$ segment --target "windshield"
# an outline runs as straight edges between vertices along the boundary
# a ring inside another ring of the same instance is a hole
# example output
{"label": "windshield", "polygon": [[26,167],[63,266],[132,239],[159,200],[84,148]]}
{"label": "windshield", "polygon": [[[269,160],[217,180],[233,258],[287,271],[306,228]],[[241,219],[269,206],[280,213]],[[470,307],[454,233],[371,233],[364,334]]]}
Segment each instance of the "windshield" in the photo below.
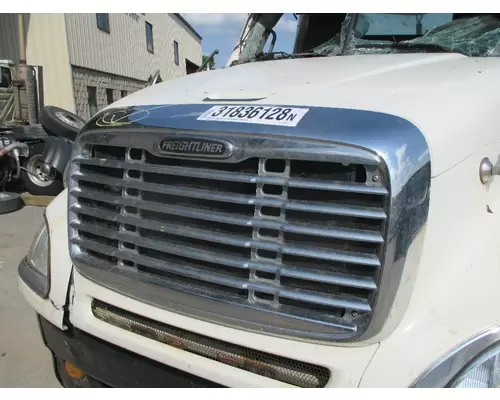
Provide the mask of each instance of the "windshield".
{"label": "windshield", "polygon": [[500,19],[493,15],[464,16],[449,14],[352,14],[346,16],[343,22],[341,31],[329,40],[310,50],[319,55],[349,55],[360,54],[405,52],[434,51],[458,52],[468,56],[484,57],[489,56],[498,56],[500,44]]}
{"label": "windshield", "polygon": [[263,37],[261,33],[255,33],[256,29],[251,29],[247,37],[252,37],[256,51],[247,51],[253,48],[247,44],[244,57],[240,57],[238,61],[243,62],[287,58],[371,54],[383,53],[454,52],[475,57],[491,57],[500,55],[500,14],[459,14],[445,13],[385,14],[365,13],[363,14],[299,14],[296,35],[292,53],[276,52],[279,47],[279,34],[278,44],[271,53],[263,50],[264,44],[277,21],[281,18],[282,14],[256,14],[260,20],[254,25],[268,36]]}

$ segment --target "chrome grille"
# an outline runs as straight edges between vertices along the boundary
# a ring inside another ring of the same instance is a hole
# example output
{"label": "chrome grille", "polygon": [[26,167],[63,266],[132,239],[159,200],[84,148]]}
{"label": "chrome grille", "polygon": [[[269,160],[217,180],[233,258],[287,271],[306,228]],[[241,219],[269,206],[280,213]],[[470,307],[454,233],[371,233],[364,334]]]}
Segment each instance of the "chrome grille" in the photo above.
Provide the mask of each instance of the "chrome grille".
{"label": "chrome grille", "polygon": [[[299,334],[298,322],[305,323],[307,332],[335,333],[347,338],[358,335],[369,322],[377,296],[377,289],[382,270],[388,193],[384,172],[379,165],[317,161],[301,158],[300,152],[286,158],[251,157],[235,162],[205,161],[158,156],[141,149],[116,146],[93,145],[73,160],[70,189],[70,227],[73,259],[77,265],[84,265],[143,282],[149,285],[228,305],[238,311],[225,323],[236,324],[245,319],[245,310],[253,310],[252,319],[263,331],[279,325],[278,333]],[[226,308],[221,308],[211,320],[222,318]]]}

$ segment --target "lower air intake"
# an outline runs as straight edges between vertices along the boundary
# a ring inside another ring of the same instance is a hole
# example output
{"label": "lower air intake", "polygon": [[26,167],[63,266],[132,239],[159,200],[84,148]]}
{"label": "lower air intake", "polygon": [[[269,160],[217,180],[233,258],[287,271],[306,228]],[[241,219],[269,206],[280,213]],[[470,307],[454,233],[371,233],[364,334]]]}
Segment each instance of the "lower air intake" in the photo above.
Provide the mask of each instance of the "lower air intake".
{"label": "lower air intake", "polygon": [[330,371],[326,368],[270,354],[221,341],[158,322],[146,318],[104,303],[95,299],[92,304],[92,312],[96,318],[107,323],[120,328],[196,355],[211,359],[224,364],[268,378],[303,388],[318,388],[325,387],[330,377]]}

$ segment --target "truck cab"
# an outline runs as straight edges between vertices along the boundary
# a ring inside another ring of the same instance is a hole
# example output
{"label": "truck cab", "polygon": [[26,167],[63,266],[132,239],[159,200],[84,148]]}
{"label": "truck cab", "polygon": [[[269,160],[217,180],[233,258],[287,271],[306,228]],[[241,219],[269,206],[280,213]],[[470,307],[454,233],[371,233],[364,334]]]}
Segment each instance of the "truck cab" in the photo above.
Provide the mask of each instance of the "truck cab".
{"label": "truck cab", "polygon": [[0,88],[8,88],[11,86],[12,82],[12,73],[10,67],[13,63],[12,61],[8,60],[0,60]]}
{"label": "truck cab", "polygon": [[8,60],[0,60],[0,127],[7,116],[7,110],[6,109],[9,104],[9,101],[12,96],[13,91],[12,84],[13,78],[11,69],[12,61]]}
{"label": "truck cab", "polygon": [[251,14],[227,68],[194,74],[151,86],[114,103],[87,122],[74,143],[65,189],[46,209],[45,220],[19,270],[19,289],[35,310],[44,342],[53,356],[55,372],[63,386],[172,387],[500,387],[500,312],[488,307],[499,302],[498,280],[500,205],[500,142],[498,105],[500,101],[500,18],[493,14],[301,14],[293,53],[263,50],[282,14]]}

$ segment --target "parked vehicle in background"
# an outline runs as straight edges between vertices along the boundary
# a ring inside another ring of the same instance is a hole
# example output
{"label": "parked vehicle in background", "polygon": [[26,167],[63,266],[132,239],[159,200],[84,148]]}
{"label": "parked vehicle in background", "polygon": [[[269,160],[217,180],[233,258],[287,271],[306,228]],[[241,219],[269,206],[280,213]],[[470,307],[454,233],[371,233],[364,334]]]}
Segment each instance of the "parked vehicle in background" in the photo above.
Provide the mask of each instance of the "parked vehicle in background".
{"label": "parked vehicle in background", "polygon": [[[71,151],[73,140],[86,122],[74,114],[60,108],[51,106],[43,106],[39,93],[42,88],[42,69],[23,64],[15,65],[10,60],[2,60],[0,66],[0,191],[5,192],[8,184],[19,180],[27,191],[34,195],[49,195],[53,196],[59,194],[63,188],[62,176]],[[10,193],[0,197],[0,213],[14,211],[23,205],[18,194]]]}
{"label": "parked vehicle in background", "polygon": [[[282,14],[251,14],[229,67],[162,82],[120,100],[90,119],[76,138],[67,173],[68,187],[46,209],[45,220],[19,270],[19,289],[36,312],[43,339],[54,360],[55,373],[63,386],[250,387],[500,387],[500,314],[493,305],[498,303],[500,208],[498,105],[500,101],[500,20],[497,14],[300,14],[294,52],[275,51],[273,30]],[[270,36],[270,50],[263,51]]]}

